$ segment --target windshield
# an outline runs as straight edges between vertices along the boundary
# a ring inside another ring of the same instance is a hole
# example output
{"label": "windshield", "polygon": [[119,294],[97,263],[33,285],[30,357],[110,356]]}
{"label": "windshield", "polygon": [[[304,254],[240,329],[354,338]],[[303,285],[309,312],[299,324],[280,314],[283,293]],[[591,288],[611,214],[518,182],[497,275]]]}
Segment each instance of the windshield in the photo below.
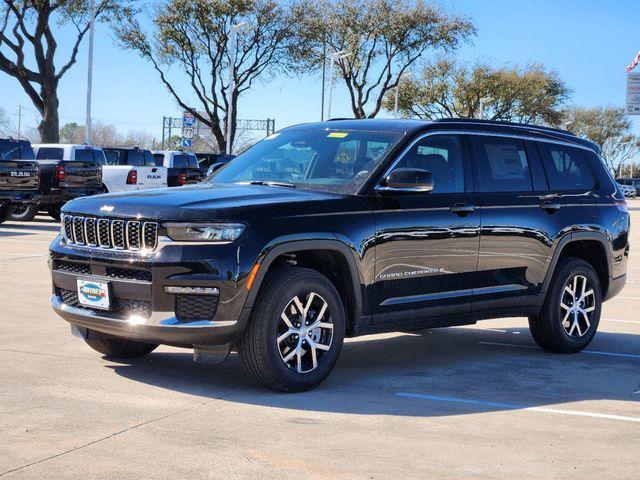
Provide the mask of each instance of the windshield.
{"label": "windshield", "polygon": [[214,183],[231,183],[272,182],[287,184],[300,188],[346,194],[356,194],[372,171],[403,135],[396,133],[375,132],[358,130],[344,131],[331,131],[326,129],[286,130],[271,135],[234,159],[212,177],[210,181]]}

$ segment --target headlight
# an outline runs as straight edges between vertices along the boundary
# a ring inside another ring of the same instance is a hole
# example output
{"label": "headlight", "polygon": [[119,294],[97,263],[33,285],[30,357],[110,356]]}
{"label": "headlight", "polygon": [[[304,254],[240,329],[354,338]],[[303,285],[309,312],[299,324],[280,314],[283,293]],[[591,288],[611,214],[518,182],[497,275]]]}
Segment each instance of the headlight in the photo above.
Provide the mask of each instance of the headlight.
{"label": "headlight", "polygon": [[245,228],[244,224],[230,223],[192,224],[170,223],[164,225],[168,237],[174,241],[197,242],[226,243],[234,242],[243,232]]}

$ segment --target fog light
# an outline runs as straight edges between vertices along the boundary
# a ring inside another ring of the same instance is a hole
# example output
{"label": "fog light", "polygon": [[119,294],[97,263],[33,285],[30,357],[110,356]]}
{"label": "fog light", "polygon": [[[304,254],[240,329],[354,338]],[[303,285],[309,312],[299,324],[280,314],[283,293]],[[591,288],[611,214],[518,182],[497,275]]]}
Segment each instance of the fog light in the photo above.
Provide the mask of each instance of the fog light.
{"label": "fog light", "polygon": [[174,294],[202,295],[219,295],[219,289],[215,287],[189,287],[169,286],[165,286],[164,289],[165,293]]}

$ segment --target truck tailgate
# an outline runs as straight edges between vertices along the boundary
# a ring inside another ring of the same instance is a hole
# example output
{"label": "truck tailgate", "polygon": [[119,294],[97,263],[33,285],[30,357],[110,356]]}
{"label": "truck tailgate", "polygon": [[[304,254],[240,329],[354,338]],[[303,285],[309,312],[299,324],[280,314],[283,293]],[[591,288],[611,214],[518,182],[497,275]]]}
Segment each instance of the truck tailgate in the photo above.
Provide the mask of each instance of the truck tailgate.
{"label": "truck tailgate", "polygon": [[78,161],[64,161],[62,164],[65,170],[65,178],[64,183],[60,186],[70,188],[99,188],[102,184],[102,173],[101,166],[92,162]]}
{"label": "truck tailgate", "polygon": [[39,171],[39,167],[37,162],[28,160],[0,160],[0,190],[18,190],[22,191],[37,190],[40,184]]}

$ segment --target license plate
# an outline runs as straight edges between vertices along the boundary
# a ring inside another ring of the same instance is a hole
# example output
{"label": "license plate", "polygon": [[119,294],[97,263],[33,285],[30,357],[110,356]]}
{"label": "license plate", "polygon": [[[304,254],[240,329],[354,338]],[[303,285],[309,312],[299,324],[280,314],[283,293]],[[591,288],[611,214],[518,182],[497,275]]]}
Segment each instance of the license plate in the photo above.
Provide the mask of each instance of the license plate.
{"label": "license plate", "polygon": [[20,193],[16,192],[12,192],[12,201],[15,202],[20,202],[27,201],[31,200],[32,196],[32,194]]}
{"label": "license plate", "polygon": [[79,303],[82,305],[94,308],[106,310],[110,309],[109,284],[90,280],[77,280],[77,288]]}

